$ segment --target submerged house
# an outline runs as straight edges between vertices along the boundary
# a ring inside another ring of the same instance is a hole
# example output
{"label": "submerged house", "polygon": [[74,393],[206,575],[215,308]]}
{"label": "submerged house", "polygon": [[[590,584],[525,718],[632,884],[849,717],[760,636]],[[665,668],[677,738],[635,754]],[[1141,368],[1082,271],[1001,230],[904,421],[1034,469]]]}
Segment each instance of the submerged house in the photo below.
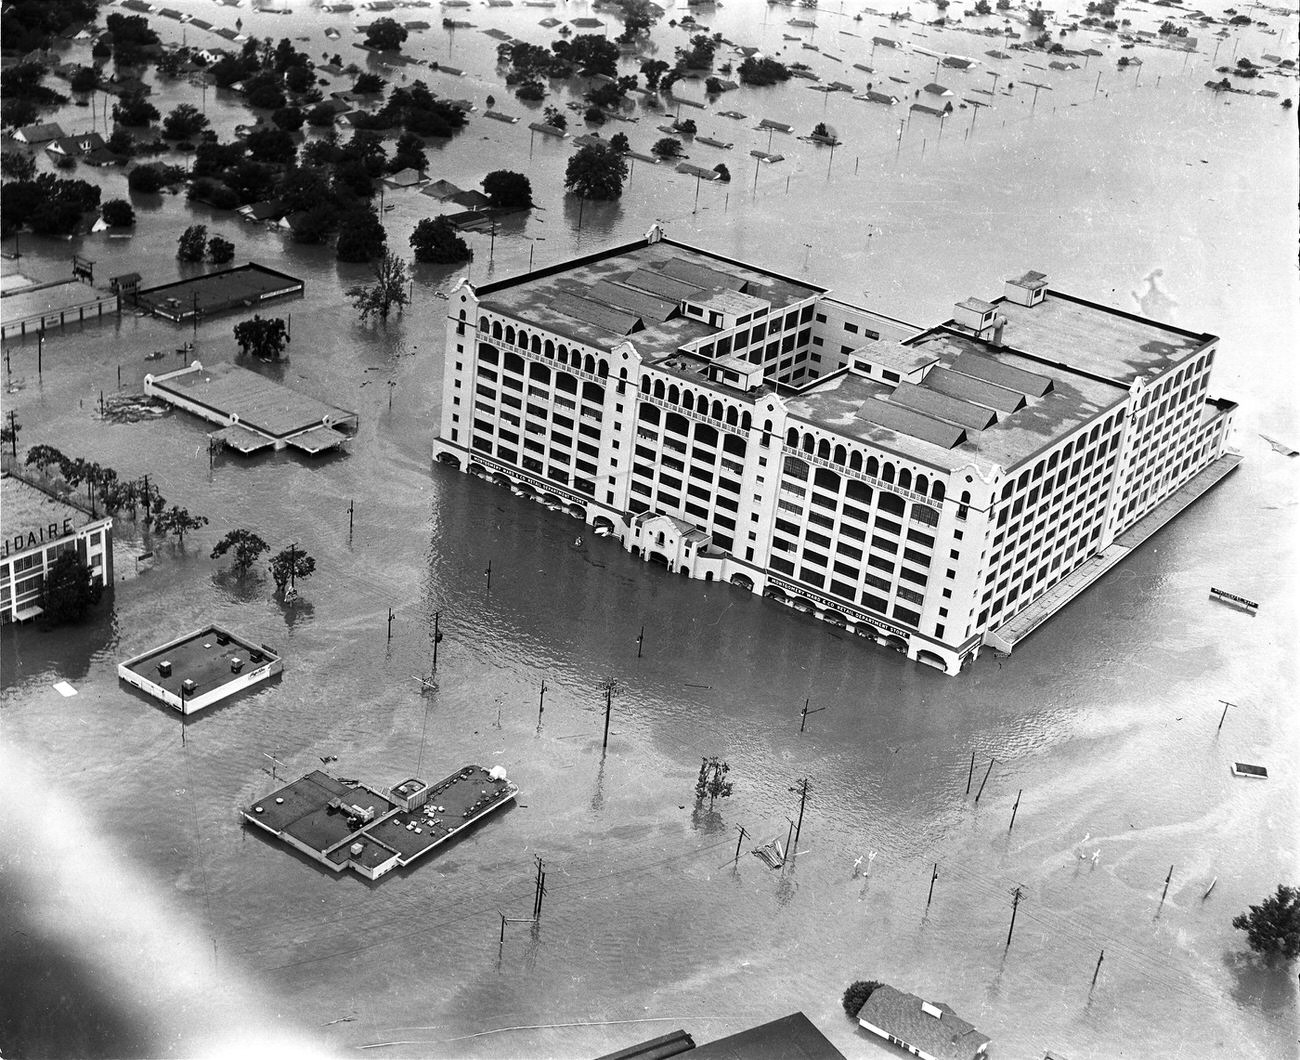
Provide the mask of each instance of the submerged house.
{"label": "submerged house", "polygon": [[857,1014],[858,1022],[862,1027],[923,1060],[972,1060],[984,1056],[991,1039],[977,1031],[971,1024],[957,1016],[953,1009],[945,1003],[932,1004],[915,995],[903,992],[885,984],[876,988]]}

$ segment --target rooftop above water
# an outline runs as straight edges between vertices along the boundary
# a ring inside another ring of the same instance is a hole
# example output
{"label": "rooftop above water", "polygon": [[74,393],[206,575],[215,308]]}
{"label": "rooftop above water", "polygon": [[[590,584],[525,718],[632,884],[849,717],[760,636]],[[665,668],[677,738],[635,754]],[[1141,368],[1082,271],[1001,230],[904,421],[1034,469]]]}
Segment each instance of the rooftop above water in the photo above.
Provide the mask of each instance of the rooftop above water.
{"label": "rooftop above water", "polygon": [[629,339],[648,360],[675,354],[679,347],[714,334],[720,329],[677,312],[682,299],[721,312],[746,314],[770,308],[775,312],[823,293],[824,289],[664,239],[653,243],[641,243],[560,267],[485,286],[480,293],[482,306],[598,348],[609,349]]}

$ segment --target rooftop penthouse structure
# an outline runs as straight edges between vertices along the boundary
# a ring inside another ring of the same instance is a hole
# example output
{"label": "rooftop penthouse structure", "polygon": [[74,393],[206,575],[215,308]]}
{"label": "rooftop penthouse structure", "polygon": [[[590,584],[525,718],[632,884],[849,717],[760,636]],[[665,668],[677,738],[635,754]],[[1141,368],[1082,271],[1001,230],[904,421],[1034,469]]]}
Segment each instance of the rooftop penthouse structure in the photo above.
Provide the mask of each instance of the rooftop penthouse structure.
{"label": "rooftop penthouse structure", "polygon": [[484,817],[507,806],[517,795],[517,787],[508,781],[502,769],[468,765],[434,785],[412,777],[383,791],[352,780],[337,779],[318,769],[259,800],[243,812],[244,818],[337,873],[348,868],[372,880],[413,862]]}
{"label": "rooftop penthouse structure", "polygon": [[725,580],[806,611],[954,675],[987,645],[1007,651],[1237,465],[1240,458],[1225,449],[1235,404],[1208,396],[1217,339],[1052,291],[1045,275],[1031,271],[1007,281],[1000,297],[959,301],[950,320],[926,329],[832,298],[824,288],[667,239],[656,224],[641,241],[477,288],[463,281],[450,300],[440,436],[433,457],[566,510],[617,535],[633,554],[693,578]]}

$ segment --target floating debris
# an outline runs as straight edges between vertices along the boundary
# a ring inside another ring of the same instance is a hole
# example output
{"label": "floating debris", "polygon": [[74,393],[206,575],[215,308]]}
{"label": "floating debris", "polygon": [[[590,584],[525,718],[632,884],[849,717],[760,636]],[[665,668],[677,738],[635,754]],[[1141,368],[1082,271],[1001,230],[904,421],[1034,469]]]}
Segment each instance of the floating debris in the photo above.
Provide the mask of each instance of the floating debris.
{"label": "floating debris", "polygon": [[1274,451],[1288,457],[1293,457],[1300,455],[1299,451],[1281,442],[1266,435],[1261,434],[1260,437],[1270,444]]}
{"label": "floating debris", "polygon": [[1267,768],[1261,765],[1241,762],[1234,762],[1232,769],[1235,776],[1257,779],[1268,779],[1268,772]]}

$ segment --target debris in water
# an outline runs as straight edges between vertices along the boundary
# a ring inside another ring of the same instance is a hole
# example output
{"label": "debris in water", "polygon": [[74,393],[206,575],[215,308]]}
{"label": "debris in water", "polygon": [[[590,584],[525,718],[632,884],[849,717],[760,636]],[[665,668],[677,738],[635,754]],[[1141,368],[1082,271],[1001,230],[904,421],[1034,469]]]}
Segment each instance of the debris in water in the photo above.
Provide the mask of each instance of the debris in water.
{"label": "debris in water", "polygon": [[1300,455],[1300,450],[1297,450],[1277,440],[1262,434],[1259,436],[1264,439],[1272,448],[1276,452],[1288,457],[1292,457]]}

